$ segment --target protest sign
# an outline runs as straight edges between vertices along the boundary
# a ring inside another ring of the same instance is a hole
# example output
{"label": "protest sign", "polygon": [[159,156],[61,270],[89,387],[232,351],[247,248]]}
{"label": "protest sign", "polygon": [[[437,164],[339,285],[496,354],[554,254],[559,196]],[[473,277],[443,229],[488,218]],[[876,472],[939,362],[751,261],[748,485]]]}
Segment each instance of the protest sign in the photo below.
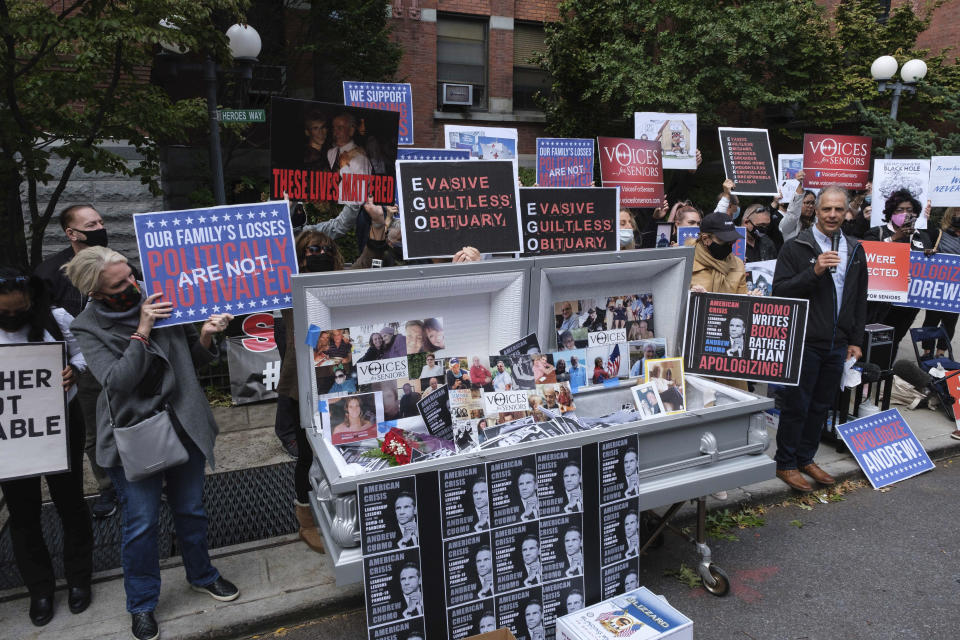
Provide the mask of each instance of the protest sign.
{"label": "protest sign", "polygon": [[[911,196],[920,203],[921,209],[926,206],[928,199],[928,189],[930,173],[930,159],[875,159],[872,183],[872,201],[873,211],[882,214],[886,201],[895,192],[901,190],[909,191]],[[918,229],[927,229],[927,218],[922,215],[922,211],[915,211],[917,218],[914,226]],[[870,219],[871,227],[881,226],[886,223],[881,215],[872,215]]]}
{"label": "protest sign", "polygon": [[803,154],[778,154],[778,181],[780,197],[781,201],[789,203],[796,191],[799,181],[796,175],[802,170],[803,164]]}
{"label": "protest sign", "polygon": [[524,237],[523,256],[605,251],[614,251],[618,249],[617,233],[618,229],[618,189],[609,187],[596,188],[586,187],[559,187],[553,188],[532,187],[520,189],[520,207]]}
{"label": "protest sign", "polygon": [[470,159],[470,154],[468,150],[462,149],[443,149],[421,148],[403,148],[397,150],[397,160],[404,160],[434,161],[457,160],[465,160]]}
{"label": "protest sign", "polygon": [[957,430],[960,430],[960,406],[960,374],[956,374],[950,375],[954,372],[950,371],[945,377],[945,381],[949,392],[954,401],[953,407],[951,408],[954,416],[955,425]]}
{"label": "protest sign", "polygon": [[278,199],[287,197],[302,201],[336,201],[342,203],[363,203],[370,194],[377,203],[392,204],[395,193],[395,166],[399,121],[399,113],[328,103],[273,97],[271,104],[270,160],[272,197]]}
{"label": "protest sign", "polygon": [[490,160],[517,159],[518,137],[517,129],[511,128],[485,127],[472,125],[444,125],[444,135],[445,149],[464,149],[469,151],[472,158]]}
{"label": "protest sign", "polygon": [[841,436],[874,489],[879,489],[930,470],[935,466],[910,428],[897,409],[891,409],[880,413],[835,426]]}
{"label": "protest sign", "polygon": [[[232,404],[239,405],[277,398],[276,390],[280,369],[280,355],[275,343],[269,350],[261,350],[257,347],[249,348],[250,339],[241,337],[227,337],[227,357]],[[272,334],[272,314],[255,314],[244,319],[245,321],[256,316],[265,316],[270,319],[271,332]]]}
{"label": "protest sign", "polygon": [[447,385],[442,385],[432,392],[421,397],[416,406],[419,413],[422,417],[428,431],[432,435],[449,440],[453,440],[453,432],[452,428],[453,422],[449,405],[449,393]]}
{"label": "protest sign", "polygon": [[0,481],[70,470],[68,450],[68,430],[65,392],[62,387],[62,372],[65,366],[64,342],[41,342],[37,343],[0,345],[0,415]]}
{"label": "protest sign", "polygon": [[663,169],[696,169],[697,131],[697,115],[693,113],[677,113],[635,112],[635,138],[641,140],[651,140],[659,142],[662,150]]}
{"label": "protest sign", "polygon": [[622,207],[656,207],[661,205],[664,195],[662,152],[658,142],[631,139],[599,137],[598,142],[600,156],[601,178],[604,187],[621,187],[620,202]]}
{"label": "protest sign", "polygon": [[872,139],[868,137],[824,134],[805,134],[803,144],[804,188],[820,188],[833,185],[849,189],[863,190],[869,180],[869,162],[872,144]]}
{"label": "protest sign", "polygon": [[872,301],[895,302],[907,302],[908,298],[910,259],[910,247],[908,243],[873,241],[866,241],[861,243],[867,257],[868,283],[868,300]]}
{"label": "protest sign", "polygon": [[214,313],[231,313],[236,315],[292,307],[291,276],[298,271],[288,204],[282,201],[250,204],[231,205],[199,209],[134,214],[134,224],[147,294],[163,293],[161,300],[173,303],[172,317],[156,321],[155,327],[202,321]]}
{"label": "protest sign", "polygon": [[541,187],[590,187],[594,181],[593,175],[594,157],[594,139],[542,138],[537,138],[537,185]]}
{"label": "protest sign", "polygon": [[739,195],[777,195],[779,188],[767,129],[736,128],[718,127],[725,177],[735,182],[732,193]]}
{"label": "protest sign", "polygon": [[960,311],[960,255],[938,253],[928,257],[922,252],[910,251],[910,279],[908,300],[903,306],[934,310],[955,312]]}
{"label": "protest sign", "polygon": [[745,263],[745,267],[747,272],[747,287],[749,292],[757,291],[764,296],[772,296],[772,291],[773,279],[776,267],[776,260],[768,260]]}
{"label": "protest sign", "polygon": [[450,257],[466,246],[472,246],[482,253],[519,252],[523,246],[518,213],[518,193],[513,161],[503,160],[436,162],[398,161],[398,176],[400,191],[399,209],[403,223],[403,243],[404,259],[440,257]]}
{"label": "protest sign", "polygon": [[933,156],[931,160],[931,165],[929,183],[929,196],[933,207],[945,207],[960,206],[960,156]]}
{"label": "protest sign", "polygon": [[690,293],[684,343],[684,368],[686,372],[758,382],[770,382],[791,386],[798,385],[803,353],[808,304],[806,300],[717,293]]}
{"label": "protest sign", "polygon": [[690,226],[688,227],[678,227],[677,232],[678,238],[677,242],[679,246],[687,246],[687,240],[691,238],[695,240],[699,237],[700,229],[698,226]]}
{"label": "protest sign", "polygon": [[410,145],[414,144],[412,88],[409,83],[354,82],[349,81],[343,81],[344,105],[395,112],[399,114],[398,131],[398,145]]}
{"label": "protest sign", "polygon": [[735,227],[735,228],[740,237],[734,244],[733,249],[733,254],[742,261],[745,261],[746,241],[746,228],[742,226]]}

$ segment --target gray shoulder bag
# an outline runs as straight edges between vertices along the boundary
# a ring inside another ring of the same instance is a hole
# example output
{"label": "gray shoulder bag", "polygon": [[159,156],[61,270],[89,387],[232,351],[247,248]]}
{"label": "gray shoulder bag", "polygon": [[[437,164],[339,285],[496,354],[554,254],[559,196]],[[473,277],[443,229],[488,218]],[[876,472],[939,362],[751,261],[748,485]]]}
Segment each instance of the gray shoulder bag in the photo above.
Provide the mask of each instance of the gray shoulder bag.
{"label": "gray shoulder bag", "polygon": [[128,426],[119,426],[115,424],[106,388],[103,388],[108,408],[109,422],[113,432],[126,479],[131,482],[140,481],[166,469],[185,463],[189,457],[188,453],[177,434],[173,423],[172,408],[165,402],[163,410],[136,423]]}

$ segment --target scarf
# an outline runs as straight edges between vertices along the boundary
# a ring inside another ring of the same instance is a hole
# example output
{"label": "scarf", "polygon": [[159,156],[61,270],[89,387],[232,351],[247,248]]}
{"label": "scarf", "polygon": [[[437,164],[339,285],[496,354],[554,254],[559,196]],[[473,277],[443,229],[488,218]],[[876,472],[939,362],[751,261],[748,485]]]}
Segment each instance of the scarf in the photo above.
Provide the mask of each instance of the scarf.
{"label": "scarf", "polygon": [[[695,251],[693,271],[693,281],[704,286],[709,291],[715,293],[738,293],[740,282],[744,272],[741,261],[731,253],[725,260],[721,261],[713,257],[702,243],[698,241],[695,246]],[[710,286],[704,283],[705,278],[710,278]]]}

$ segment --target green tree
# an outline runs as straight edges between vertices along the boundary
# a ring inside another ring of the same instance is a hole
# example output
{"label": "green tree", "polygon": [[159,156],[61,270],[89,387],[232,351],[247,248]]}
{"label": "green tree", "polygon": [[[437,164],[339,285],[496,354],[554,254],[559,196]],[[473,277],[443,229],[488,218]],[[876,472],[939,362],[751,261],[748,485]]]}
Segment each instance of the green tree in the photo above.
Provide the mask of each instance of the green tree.
{"label": "green tree", "polygon": [[[71,0],[56,4],[42,0],[0,0],[0,236],[0,261],[25,267],[36,264],[42,259],[43,236],[70,177],[76,169],[137,176],[155,192],[159,190],[159,145],[182,139],[190,127],[203,125],[205,110],[200,99],[172,102],[161,89],[144,81],[144,70],[149,68],[158,43],[167,42],[226,61],[229,55],[222,26],[240,21],[248,0]],[[127,140],[144,158],[134,167],[104,147],[104,140]],[[38,186],[54,183],[47,205],[42,210],[38,204]],[[64,159],[65,167],[55,176],[51,171],[51,160]],[[170,18],[180,29],[162,28],[159,21]],[[19,195],[26,188],[26,217]]]}

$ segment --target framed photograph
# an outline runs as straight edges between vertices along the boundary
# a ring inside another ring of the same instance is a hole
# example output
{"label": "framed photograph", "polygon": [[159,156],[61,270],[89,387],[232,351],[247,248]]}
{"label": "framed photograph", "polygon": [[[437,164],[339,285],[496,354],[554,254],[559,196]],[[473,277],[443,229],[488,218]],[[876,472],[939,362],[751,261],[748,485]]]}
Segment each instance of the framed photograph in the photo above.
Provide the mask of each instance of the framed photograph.
{"label": "framed photograph", "polygon": [[635,403],[638,410],[644,418],[654,417],[665,413],[664,405],[655,384],[651,382],[638,385],[631,388]]}
{"label": "framed photograph", "polygon": [[681,413],[685,411],[685,399],[683,373],[683,361],[681,357],[645,360],[644,365],[646,382],[654,385],[659,395],[666,414]]}
{"label": "framed photograph", "polygon": [[328,398],[324,401],[326,409],[321,414],[323,428],[333,445],[347,444],[377,437],[377,425],[384,421],[384,410],[381,392],[372,392],[341,397]]}
{"label": "framed photograph", "polygon": [[655,243],[655,248],[665,248],[670,246],[672,231],[672,224],[666,223],[657,224]]}

